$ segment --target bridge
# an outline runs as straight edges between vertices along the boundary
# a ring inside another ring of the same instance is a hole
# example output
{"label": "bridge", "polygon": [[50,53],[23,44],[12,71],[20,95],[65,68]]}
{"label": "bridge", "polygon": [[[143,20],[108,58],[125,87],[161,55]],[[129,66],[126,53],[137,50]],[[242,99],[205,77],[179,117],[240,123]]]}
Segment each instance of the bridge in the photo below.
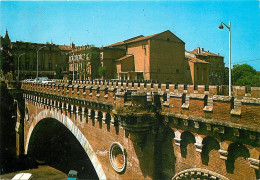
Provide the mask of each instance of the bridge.
{"label": "bridge", "polygon": [[227,90],[224,86],[203,86],[163,84],[97,81],[74,81],[70,83],[63,80],[57,80],[55,84],[21,83],[22,100],[17,101],[17,121],[16,125],[17,141],[17,154],[21,153],[28,154],[33,132],[40,122],[50,118],[52,122],[58,122],[68,129],[76,138],[89,158],[99,179],[190,179],[194,178],[211,179],[259,179],[260,125],[260,87],[248,89],[244,87],[234,86],[232,91],[233,97],[226,96]]}

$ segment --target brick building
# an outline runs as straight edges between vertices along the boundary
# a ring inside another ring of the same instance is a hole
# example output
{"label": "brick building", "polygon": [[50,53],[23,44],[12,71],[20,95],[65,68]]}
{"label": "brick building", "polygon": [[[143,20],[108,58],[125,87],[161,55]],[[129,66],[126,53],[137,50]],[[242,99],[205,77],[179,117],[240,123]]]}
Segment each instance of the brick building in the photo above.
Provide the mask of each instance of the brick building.
{"label": "brick building", "polygon": [[206,51],[202,48],[198,47],[199,48],[192,50],[194,51],[186,51],[185,54],[192,57],[197,58],[201,60],[204,60],[209,63],[209,84],[212,85],[219,85],[224,84],[224,70],[225,68],[224,57],[217,54],[211,53],[213,52]]}
{"label": "brick building", "polygon": [[[185,56],[188,61],[189,65],[189,66],[187,74],[188,77],[191,77],[191,81],[193,85],[209,85],[209,62],[207,62],[203,60],[193,57],[186,55]],[[190,74],[190,75],[188,74],[189,72]]]}
{"label": "brick building", "polygon": [[117,78],[116,61],[116,60],[121,58],[121,57],[125,56],[125,50],[120,48],[102,47],[100,49],[100,53],[101,63],[102,67],[105,67],[105,72],[103,78],[106,79],[113,79]]}
{"label": "brick building", "polygon": [[122,56],[115,60],[116,68],[116,74],[118,79],[136,80],[140,79],[149,80],[156,80],[160,82],[184,83],[188,83],[188,79],[186,75],[186,70],[189,64],[185,60],[185,43],[170,31],[168,30],[163,32],[156,34],[148,36],[139,36],[109,45],[106,47],[112,48],[116,48],[125,50],[124,56]]}
{"label": "brick building", "polygon": [[[15,77],[18,72],[18,56],[23,53],[26,55],[22,55],[19,60],[19,69],[20,79],[32,78],[36,78],[37,64],[37,49],[38,51],[38,69],[39,77],[59,78],[63,78],[64,73],[68,70],[68,64],[67,66],[68,58],[67,54],[71,49],[67,46],[63,46],[52,44],[47,44],[35,43],[18,41],[12,43],[12,53],[14,57]],[[42,48],[41,50],[38,49]]]}

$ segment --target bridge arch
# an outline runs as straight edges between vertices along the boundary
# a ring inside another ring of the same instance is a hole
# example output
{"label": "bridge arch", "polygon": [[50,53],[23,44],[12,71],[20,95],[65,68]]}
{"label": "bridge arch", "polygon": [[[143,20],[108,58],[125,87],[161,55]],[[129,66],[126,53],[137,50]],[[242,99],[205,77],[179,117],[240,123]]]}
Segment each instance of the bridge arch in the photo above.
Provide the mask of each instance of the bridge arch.
{"label": "bridge arch", "polygon": [[189,169],[181,171],[174,175],[174,178],[173,176],[172,180],[191,179],[201,178],[206,179],[214,179],[227,180],[229,179],[219,174],[209,170],[198,168],[192,168],[190,169]]}
{"label": "bridge arch", "polygon": [[42,120],[47,118],[51,118],[56,120],[63,124],[66,128],[68,128],[70,132],[74,135],[81,145],[87,154],[100,180],[101,179],[107,179],[101,164],[97,157],[95,152],[90,144],[86,138],[80,130],[73,122],[70,118],[63,114],[53,111],[46,109],[42,111],[37,115],[37,116],[31,119],[31,124],[28,131],[27,135],[25,138],[25,154],[27,154],[30,140],[32,133],[36,125]]}

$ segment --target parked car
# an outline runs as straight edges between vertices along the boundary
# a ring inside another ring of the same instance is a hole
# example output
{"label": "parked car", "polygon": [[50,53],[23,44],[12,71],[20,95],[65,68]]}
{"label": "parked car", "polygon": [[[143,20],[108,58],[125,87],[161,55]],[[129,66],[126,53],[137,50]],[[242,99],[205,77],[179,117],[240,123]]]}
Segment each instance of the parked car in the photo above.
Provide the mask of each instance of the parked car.
{"label": "parked car", "polygon": [[78,180],[77,176],[78,172],[74,170],[70,170],[68,174],[67,180]]}
{"label": "parked car", "polygon": [[36,78],[37,82],[40,82],[48,80],[48,77],[40,77]]}
{"label": "parked car", "polygon": [[32,179],[32,174],[30,173],[18,173],[20,174],[16,174],[12,179],[13,180],[28,180]]}
{"label": "parked car", "polygon": [[46,84],[50,83],[54,83],[56,82],[52,80],[47,77],[38,77],[40,78],[36,78],[33,82],[36,82]]}

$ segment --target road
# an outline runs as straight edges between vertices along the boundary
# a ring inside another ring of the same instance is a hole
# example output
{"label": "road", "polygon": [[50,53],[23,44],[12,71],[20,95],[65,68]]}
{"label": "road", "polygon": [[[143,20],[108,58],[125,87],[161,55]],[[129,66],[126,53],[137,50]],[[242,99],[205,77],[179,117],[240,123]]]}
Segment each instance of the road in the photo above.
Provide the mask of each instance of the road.
{"label": "road", "polygon": [[42,164],[37,167],[39,168],[33,169],[20,171],[14,172],[8,174],[0,175],[0,179],[2,180],[6,180],[10,179],[16,175],[17,174],[22,172],[27,173],[31,173],[33,178],[33,179],[40,180],[65,180],[67,178],[67,174],[64,173],[47,165],[43,164]]}

